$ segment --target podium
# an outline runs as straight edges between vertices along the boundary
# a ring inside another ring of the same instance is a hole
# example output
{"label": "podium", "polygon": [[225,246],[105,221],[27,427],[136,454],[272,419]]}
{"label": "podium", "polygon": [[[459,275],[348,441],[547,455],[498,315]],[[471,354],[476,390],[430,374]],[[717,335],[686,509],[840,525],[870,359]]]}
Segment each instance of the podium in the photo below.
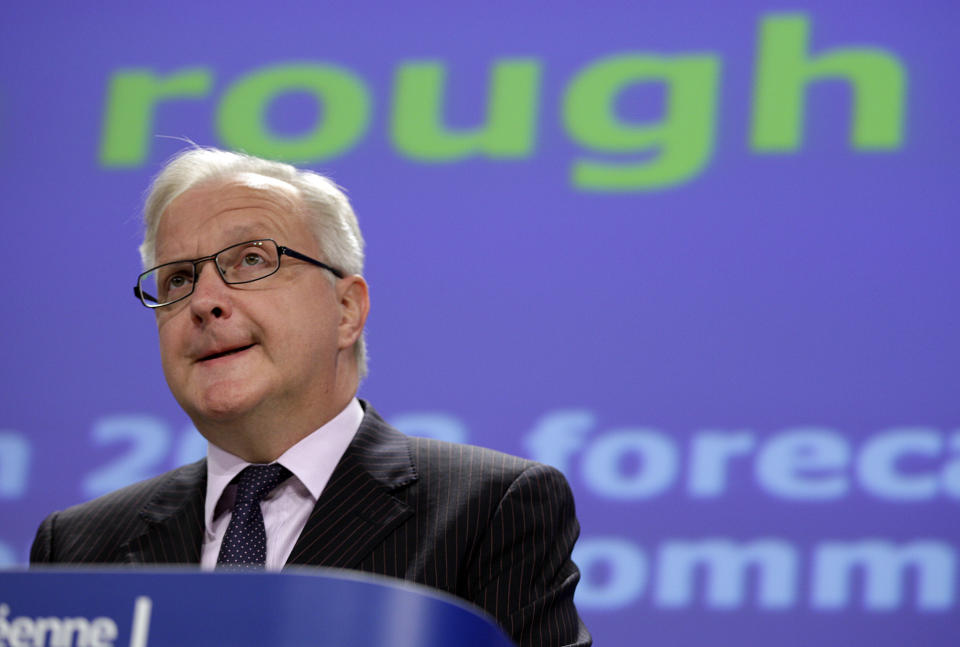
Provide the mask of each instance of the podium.
{"label": "podium", "polygon": [[280,573],[244,573],[161,570],[52,569],[0,572],[0,645],[15,647],[168,647],[203,646],[260,647],[317,645],[335,647],[509,647],[513,645],[489,617],[465,602],[438,591],[392,579],[369,576],[357,572],[322,569],[291,570]]}

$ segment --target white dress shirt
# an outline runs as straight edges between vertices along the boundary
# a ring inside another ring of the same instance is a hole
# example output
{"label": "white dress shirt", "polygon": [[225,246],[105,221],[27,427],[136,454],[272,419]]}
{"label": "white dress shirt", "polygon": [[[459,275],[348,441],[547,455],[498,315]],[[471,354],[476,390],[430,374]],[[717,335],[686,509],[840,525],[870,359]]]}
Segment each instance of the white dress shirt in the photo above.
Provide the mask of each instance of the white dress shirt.
{"label": "white dress shirt", "polygon": [[[288,469],[293,475],[264,497],[261,506],[267,536],[266,569],[275,571],[283,568],[317,501],[340,459],[359,428],[363,415],[363,410],[357,399],[353,398],[344,410],[335,417],[290,448],[275,461]],[[208,442],[205,512],[205,531],[201,556],[201,568],[208,571],[215,568],[222,541],[231,518],[236,489],[231,480],[250,463]]]}

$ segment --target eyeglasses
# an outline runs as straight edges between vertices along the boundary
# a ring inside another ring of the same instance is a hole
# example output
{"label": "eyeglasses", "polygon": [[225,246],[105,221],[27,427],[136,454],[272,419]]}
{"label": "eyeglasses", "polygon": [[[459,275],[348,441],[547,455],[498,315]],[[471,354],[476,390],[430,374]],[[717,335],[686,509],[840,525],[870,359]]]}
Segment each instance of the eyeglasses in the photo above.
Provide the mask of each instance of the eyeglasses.
{"label": "eyeglasses", "polygon": [[190,296],[194,291],[200,264],[212,260],[224,282],[231,285],[249,283],[266,278],[279,270],[281,257],[285,255],[317,266],[329,271],[338,278],[344,278],[344,273],[331,266],[281,245],[270,239],[260,239],[240,243],[230,246],[212,255],[192,260],[181,260],[163,264],[148,270],[139,275],[134,291],[135,296],[148,308],[157,308],[173,304]]}

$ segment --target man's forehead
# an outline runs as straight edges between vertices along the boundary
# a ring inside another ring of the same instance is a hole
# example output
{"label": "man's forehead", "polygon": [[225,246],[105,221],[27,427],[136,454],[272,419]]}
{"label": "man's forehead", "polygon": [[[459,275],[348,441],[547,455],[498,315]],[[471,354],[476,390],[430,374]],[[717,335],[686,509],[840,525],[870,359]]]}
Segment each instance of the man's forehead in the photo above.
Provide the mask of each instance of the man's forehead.
{"label": "man's forehead", "polygon": [[224,178],[214,178],[191,187],[175,198],[165,209],[158,223],[157,238],[157,256],[166,255],[165,251],[178,253],[184,244],[190,246],[193,236],[183,239],[182,234],[212,233],[208,226],[215,216],[236,213],[236,218],[216,218],[215,230],[218,235],[235,242],[271,234],[277,225],[286,228],[299,222],[302,217],[302,206],[298,189],[283,180],[250,172],[244,172]]}
{"label": "man's forehead", "polygon": [[269,200],[279,200],[283,202],[290,202],[289,207],[297,207],[299,203],[300,192],[296,187],[283,180],[251,172],[244,172],[226,177],[209,179],[189,188],[172,201],[168,209],[182,199],[202,194],[209,200],[214,203],[226,200],[257,197]]}
{"label": "man's forehead", "polygon": [[227,178],[223,182],[224,186],[241,186],[260,191],[278,191],[290,196],[295,196],[299,194],[296,188],[288,182],[280,179],[251,172],[243,172]]}

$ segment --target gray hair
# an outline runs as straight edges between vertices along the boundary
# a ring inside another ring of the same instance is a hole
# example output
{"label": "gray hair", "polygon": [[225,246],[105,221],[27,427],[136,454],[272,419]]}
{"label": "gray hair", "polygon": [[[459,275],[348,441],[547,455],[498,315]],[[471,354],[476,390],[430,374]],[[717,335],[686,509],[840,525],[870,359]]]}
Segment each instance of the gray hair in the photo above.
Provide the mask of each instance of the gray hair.
{"label": "gray hair", "polygon": [[[253,173],[286,182],[297,190],[324,260],[347,274],[363,274],[364,243],[355,214],[344,192],[328,178],[315,172],[299,169],[291,165],[239,153],[210,148],[197,147],[182,151],[169,160],[152,182],[144,204],[144,240],[139,249],[144,270],[155,265],[156,239],[160,221],[165,211],[172,201],[189,189],[212,180],[227,179],[238,174]],[[366,344],[363,333],[353,347],[359,375],[362,379],[367,373]]]}

